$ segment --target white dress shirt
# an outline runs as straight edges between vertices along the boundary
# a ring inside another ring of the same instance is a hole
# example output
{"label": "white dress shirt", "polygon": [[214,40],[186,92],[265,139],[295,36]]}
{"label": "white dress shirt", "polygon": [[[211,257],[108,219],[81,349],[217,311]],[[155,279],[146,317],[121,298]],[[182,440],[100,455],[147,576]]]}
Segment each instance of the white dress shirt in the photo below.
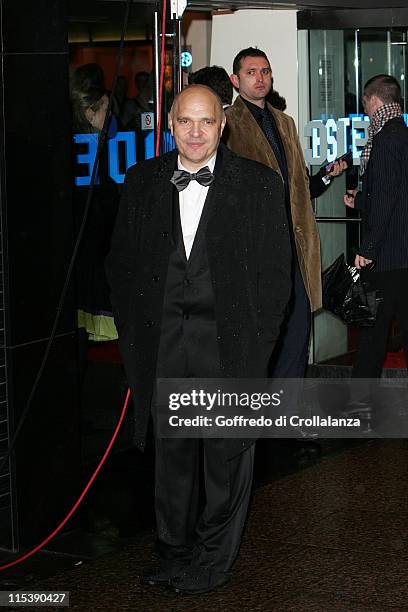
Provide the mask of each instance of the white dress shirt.
{"label": "white dress shirt", "polygon": [[[195,180],[191,180],[187,188],[179,192],[179,204],[180,216],[184,245],[187,259],[189,258],[205,202],[209,187],[204,186]],[[203,167],[208,166],[212,173],[214,170],[216,157],[216,153]],[[191,173],[191,171],[184,167],[178,157],[178,169]]]}

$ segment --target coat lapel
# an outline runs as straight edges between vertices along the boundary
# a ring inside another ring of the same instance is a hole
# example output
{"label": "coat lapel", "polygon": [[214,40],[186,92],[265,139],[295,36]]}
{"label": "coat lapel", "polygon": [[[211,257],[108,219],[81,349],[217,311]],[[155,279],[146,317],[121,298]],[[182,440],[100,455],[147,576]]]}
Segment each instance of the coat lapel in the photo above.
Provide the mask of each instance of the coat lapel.
{"label": "coat lapel", "polygon": [[207,208],[205,222],[205,234],[207,238],[207,246],[209,239],[214,248],[225,234],[229,234],[230,230],[230,206],[231,196],[239,179],[239,173],[233,161],[234,157],[224,144],[220,143],[218,151],[216,165],[214,172],[215,176],[215,180],[209,191],[206,204]]}
{"label": "coat lapel", "polygon": [[[265,135],[250,111],[240,97],[238,96],[233,106],[237,109],[240,120],[240,127],[244,133],[243,142],[248,143],[248,135],[252,135],[249,137],[255,145],[255,150],[248,155],[249,158],[269,166],[280,175],[281,175],[279,164],[269,143]],[[245,152],[240,150],[239,153],[241,156],[246,157]]]}
{"label": "coat lapel", "polygon": [[155,204],[164,223],[164,227],[168,228],[169,235],[173,236],[173,203],[174,187],[170,180],[176,166],[178,153],[175,149],[170,155],[160,158],[156,173],[155,174],[153,180],[153,195]]}

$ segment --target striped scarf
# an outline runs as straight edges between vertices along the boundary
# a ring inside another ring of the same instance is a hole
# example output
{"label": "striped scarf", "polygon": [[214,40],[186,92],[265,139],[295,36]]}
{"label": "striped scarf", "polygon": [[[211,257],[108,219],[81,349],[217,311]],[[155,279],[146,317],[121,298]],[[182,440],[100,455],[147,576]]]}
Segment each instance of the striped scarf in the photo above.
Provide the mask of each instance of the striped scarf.
{"label": "striped scarf", "polygon": [[372,149],[374,136],[379,133],[384,126],[389,120],[402,116],[401,108],[399,103],[389,103],[391,104],[386,104],[377,109],[373,115],[368,130],[368,140],[362,151],[360,159],[360,175],[363,175],[366,170]]}

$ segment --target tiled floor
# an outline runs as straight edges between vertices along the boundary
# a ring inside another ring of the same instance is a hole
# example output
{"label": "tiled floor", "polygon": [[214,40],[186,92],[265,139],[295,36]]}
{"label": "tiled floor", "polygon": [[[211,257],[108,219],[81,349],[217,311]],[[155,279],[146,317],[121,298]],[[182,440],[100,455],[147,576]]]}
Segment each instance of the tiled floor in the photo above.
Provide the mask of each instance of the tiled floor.
{"label": "tiled floor", "polygon": [[153,552],[153,532],[148,529],[119,550],[111,552],[45,579],[31,581],[29,589],[70,590],[72,610],[186,612],[219,610],[223,612],[290,612],[363,612],[408,610],[408,442],[395,441],[369,441],[326,455],[316,464],[273,481],[255,491],[244,540],[231,583],[210,594],[193,597],[181,597],[161,588],[147,588],[139,585],[139,578],[143,567],[150,562]]}

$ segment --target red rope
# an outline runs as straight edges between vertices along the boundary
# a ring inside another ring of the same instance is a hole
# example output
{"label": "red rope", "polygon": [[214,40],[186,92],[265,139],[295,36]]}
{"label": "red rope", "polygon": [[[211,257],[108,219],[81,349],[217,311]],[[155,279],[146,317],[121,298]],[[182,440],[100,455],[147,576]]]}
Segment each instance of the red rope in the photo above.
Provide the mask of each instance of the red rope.
{"label": "red rope", "polygon": [[130,395],[130,389],[128,389],[120,417],[114,432],[110,441],[101,460],[80,496],[66,516],[52,533],[48,536],[39,544],[34,548],[11,562],[4,565],[0,566],[0,570],[4,570],[9,568],[22,562],[33,555],[46,545],[49,541],[57,535],[74,513],[84,498],[103,465],[114,443],[123,421],[126,411]]}
{"label": "red rope", "polygon": [[159,156],[160,152],[161,132],[161,122],[162,112],[163,92],[164,76],[165,66],[165,44],[166,22],[166,18],[167,0],[163,0],[162,19],[162,25],[161,32],[162,36],[161,47],[160,79],[158,96],[159,96],[158,114],[157,133],[155,156]]}

